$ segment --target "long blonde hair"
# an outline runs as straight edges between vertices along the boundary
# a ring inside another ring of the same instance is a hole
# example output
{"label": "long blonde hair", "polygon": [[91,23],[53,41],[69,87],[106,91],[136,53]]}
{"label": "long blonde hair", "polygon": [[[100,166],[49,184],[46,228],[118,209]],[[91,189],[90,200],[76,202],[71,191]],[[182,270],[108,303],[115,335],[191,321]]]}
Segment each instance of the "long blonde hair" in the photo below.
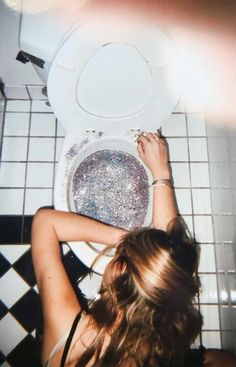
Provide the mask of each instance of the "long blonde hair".
{"label": "long blonde hair", "polygon": [[[161,230],[146,228],[128,233],[117,247],[116,254],[106,268],[103,278],[100,293],[100,298],[93,302],[90,311],[98,332],[97,336],[94,342],[81,357],[77,363],[77,367],[86,366],[89,361],[95,361],[93,367],[125,366],[130,367],[153,366],[176,367],[183,366],[185,354],[201,329],[202,321],[201,315],[194,307],[193,302],[199,288],[199,284],[197,276],[198,255],[197,246],[187,235],[181,223],[177,222],[166,232]],[[111,334],[111,341],[103,354],[102,351],[106,334]]]}

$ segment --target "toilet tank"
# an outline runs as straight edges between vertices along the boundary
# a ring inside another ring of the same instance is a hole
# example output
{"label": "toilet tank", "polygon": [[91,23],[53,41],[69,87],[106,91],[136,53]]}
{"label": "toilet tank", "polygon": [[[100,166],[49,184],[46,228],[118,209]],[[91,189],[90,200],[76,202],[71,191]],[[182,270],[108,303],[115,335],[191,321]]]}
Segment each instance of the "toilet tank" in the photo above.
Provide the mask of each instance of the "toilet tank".
{"label": "toilet tank", "polygon": [[[81,9],[77,7],[73,6],[74,0],[68,1],[67,6],[63,6],[61,1],[56,2],[59,4],[52,6],[50,6],[50,0],[47,9],[29,9],[29,1],[21,0],[21,19],[19,37],[19,48],[24,54],[29,55],[29,59],[32,63],[40,77],[46,84],[49,70],[55,55],[62,44],[75,28],[79,25],[81,16]],[[17,56],[17,60],[24,62],[21,58]],[[69,6],[70,2],[72,6]]]}

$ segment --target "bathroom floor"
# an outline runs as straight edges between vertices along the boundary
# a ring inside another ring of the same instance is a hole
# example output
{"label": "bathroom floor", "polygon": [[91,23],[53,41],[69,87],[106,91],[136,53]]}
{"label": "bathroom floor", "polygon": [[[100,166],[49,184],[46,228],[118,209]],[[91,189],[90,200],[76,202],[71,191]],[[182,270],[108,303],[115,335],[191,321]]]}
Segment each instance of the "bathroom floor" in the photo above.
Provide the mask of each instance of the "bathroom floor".
{"label": "bathroom floor", "polygon": [[[23,87],[10,87],[6,89],[7,100],[0,175],[0,224],[1,228],[0,253],[0,292],[1,296],[0,305],[0,338],[1,342],[0,357],[0,367],[37,366],[37,346],[35,347],[36,326],[40,324],[41,318],[38,295],[32,268],[29,243],[31,217],[40,206],[53,206],[53,189],[58,161],[63,142],[65,131],[56,119],[41,92],[42,86],[29,86]],[[202,343],[208,347],[221,347],[215,259],[210,186],[206,126],[204,115],[190,111],[186,112],[181,102],[161,129],[167,138],[169,145],[175,187],[179,210],[188,224],[189,228],[195,235],[201,246],[201,259],[199,271],[202,284],[202,289],[199,306],[205,319],[202,335]],[[63,246],[65,266],[70,270],[71,279],[74,279],[83,272],[83,266],[66,245]],[[22,358],[28,358],[27,362]]]}

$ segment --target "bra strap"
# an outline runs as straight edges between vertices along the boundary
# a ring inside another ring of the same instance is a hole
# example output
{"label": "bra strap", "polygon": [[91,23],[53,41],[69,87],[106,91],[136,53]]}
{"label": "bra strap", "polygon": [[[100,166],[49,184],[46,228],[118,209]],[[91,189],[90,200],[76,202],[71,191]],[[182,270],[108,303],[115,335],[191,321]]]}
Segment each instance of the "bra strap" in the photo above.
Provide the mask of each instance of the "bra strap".
{"label": "bra strap", "polygon": [[67,356],[70,346],[71,342],[75,332],[76,328],[81,317],[82,310],[76,317],[74,320],[70,331],[64,348],[61,360],[60,367],[64,367],[65,365],[66,360]]}

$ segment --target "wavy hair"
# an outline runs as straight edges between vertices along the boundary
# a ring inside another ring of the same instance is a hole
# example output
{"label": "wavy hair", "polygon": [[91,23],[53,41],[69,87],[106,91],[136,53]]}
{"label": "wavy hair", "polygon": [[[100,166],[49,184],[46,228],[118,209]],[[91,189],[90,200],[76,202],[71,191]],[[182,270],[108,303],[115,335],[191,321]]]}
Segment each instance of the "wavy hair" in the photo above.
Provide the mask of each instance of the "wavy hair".
{"label": "wavy hair", "polygon": [[[202,321],[200,313],[194,308],[193,301],[199,289],[199,283],[197,275],[198,257],[197,244],[187,235],[182,223],[176,220],[166,232],[161,230],[146,228],[130,232],[126,235],[117,247],[115,255],[104,271],[100,292],[100,297],[91,304],[90,312],[98,332],[95,340],[78,361],[77,367],[83,367],[92,362],[93,367],[112,367],[116,366],[137,367],[151,366],[166,367],[178,367],[183,366],[185,355],[201,329]],[[104,351],[105,335],[112,335],[109,344]]]}

